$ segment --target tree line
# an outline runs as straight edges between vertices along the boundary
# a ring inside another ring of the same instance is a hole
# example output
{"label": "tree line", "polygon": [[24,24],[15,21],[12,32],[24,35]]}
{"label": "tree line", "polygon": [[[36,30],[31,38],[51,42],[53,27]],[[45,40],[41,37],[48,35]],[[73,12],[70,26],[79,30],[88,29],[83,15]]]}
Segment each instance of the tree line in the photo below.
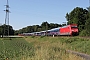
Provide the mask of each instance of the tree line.
{"label": "tree line", "polygon": [[[79,31],[79,35],[84,36],[90,36],[90,7],[89,7],[85,9],[80,7],[78,7],[74,8],[71,12],[65,14],[67,15],[65,17],[67,21],[67,24],[74,24],[78,24]],[[66,25],[66,24],[61,24],[53,23],[49,23],[46,21],[47,22],[42,22],[42,24],[40,25],[36,25],[28,26],[18,30],[13,30],[13,27],[12,26],[8,26],[10,27],[9,30],[9,34],[12,35],[17,35],[22,33],[26,33],[37,32],[47,30],[54,28],[60,27]],[[5,25],[1,25],[0,28],[0,35],[4,33],[4,29]],[[7,26],[6,25],[6,27],[7,27]],[[6,34],[7,36],[7,33]]]}

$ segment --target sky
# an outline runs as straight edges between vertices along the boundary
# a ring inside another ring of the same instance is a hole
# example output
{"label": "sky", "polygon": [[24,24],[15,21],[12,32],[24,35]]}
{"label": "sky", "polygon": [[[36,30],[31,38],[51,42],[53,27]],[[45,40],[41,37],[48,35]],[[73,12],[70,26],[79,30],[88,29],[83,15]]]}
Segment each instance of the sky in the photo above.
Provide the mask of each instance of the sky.
{"label": "sky", "polygon": [[[10,22],[9,23],[13,28],[14,30],[18,30],[25,27],[35,25],[40,25],[43,23],[41,22],[45,22],[47,21],[48,23],[52,23],[63,24],[63,22],[67,22],[65,17],[66,15],[66,13],[70,13],[74,8],[78,7],[85,8],[89,6],[89,0],[9,0],[9,4],[10,8],[9,7],[10,12],[9,17]],[[6,5],[6,0],[0,0],[0,25],[5,23],[5,13],[4,9],[5,11],[5,6],[3,5]]]}

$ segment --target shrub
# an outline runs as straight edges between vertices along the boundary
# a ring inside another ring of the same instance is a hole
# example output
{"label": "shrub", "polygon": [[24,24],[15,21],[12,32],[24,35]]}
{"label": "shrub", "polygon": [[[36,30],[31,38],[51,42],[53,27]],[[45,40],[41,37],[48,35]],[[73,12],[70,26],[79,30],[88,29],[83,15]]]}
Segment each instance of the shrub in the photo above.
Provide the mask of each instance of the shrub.
{"label": "shrub", "polygon": [[79,35],[82,36],[88,36],[87,32],[88,31],[84,30],[82,31],[81,31]]}
{"label": "shrub", "polygon": [[31,36],[31,38],[34,38],[36,36]]}
{"label": "shrub", "polygon": [[44,38],[46,36],[40,36],[40,38]]}

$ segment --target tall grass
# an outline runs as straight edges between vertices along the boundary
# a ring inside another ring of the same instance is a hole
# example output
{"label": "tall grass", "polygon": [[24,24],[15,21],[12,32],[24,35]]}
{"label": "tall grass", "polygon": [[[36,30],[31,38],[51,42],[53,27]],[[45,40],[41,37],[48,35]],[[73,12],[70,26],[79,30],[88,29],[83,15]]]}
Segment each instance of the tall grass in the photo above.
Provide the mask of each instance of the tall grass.
{"label": "tall grass", "polygon": [[70,50],[72,50],[83,53],[88,54],[90,55],[90,39],[77,37],[71,37],[69,38],[61,38],[60,41],[61,43],[67,45],[65,47]]}
{"label": "tall grass", "polygon": [[43,37],[37,37],[31,38],[33,37],[24,38],[27,40],[25,41],[29,41],[28,42],[33,44],[35,51],[34,49],[35,54],[36,55],[32,57],[32,60],[84,60],[84,59],[80,57],[66,52],[66,51],[65,47],[64,49],[65,45],[61,43],[58,39],[58,38],[45,37],[41,38]]}

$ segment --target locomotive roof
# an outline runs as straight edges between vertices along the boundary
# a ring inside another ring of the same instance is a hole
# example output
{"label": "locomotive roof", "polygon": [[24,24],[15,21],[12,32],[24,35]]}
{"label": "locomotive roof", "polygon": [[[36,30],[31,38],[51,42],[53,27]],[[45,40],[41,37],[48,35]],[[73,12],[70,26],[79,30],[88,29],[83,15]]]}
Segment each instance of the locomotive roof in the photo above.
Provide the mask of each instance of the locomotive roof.
{"label": "locomotive roof", "polygon": [[46,31],[51,31],[58,30],[61,28],[59,27],[58,28],[54,28]]}
{"label": "locomotive roof", "polygon": [[71,24],[69,25],[63,26],[62,28],[68,27],[69,26],[77,26],[77,24]]}
{"label": "locomotive roof", "polygon": [[61,28],[59,27],[58,28],[54,28],[50,30],[56,30]]}

